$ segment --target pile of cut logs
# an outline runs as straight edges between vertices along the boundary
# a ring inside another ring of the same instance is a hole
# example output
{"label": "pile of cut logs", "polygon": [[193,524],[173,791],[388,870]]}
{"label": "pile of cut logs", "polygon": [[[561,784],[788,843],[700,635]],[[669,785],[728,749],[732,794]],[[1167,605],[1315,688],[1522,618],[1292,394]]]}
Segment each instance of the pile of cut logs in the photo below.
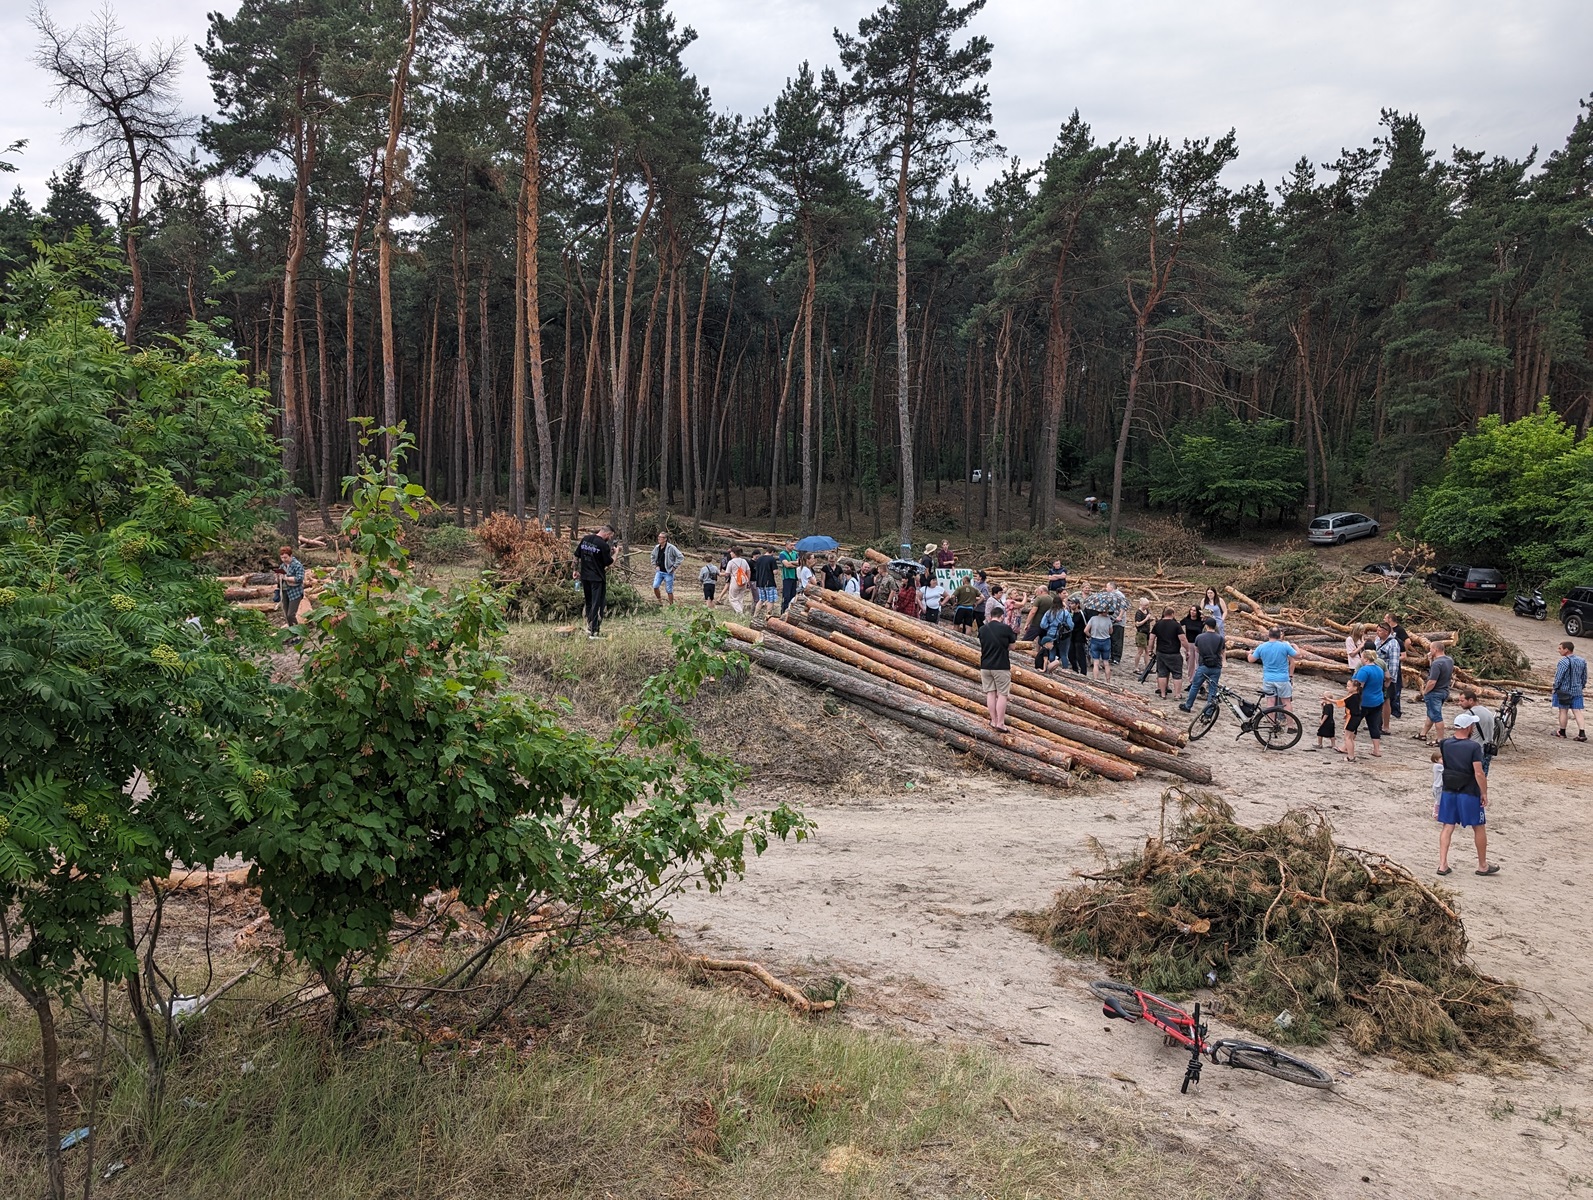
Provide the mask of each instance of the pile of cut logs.
{"label": "pile of cut logs", "polygon": [[[1295,671],[1347,681],[1353,669],[1349,663],[1346,637],[1352,633],[1352,627],[1301,609],[1284,607],[1270,614],[1254,599],[1230,586],[1223,589],[1231,600],[1226,620],[1227,658],[1244,659],[1251,650],[1268,639],[1270,628],[1280,628],[1288,641],[1299,651]],[[1436,644],[1453,646],[1459,636],[1456,630],[1442,630],[1410,634],[1402,661],[1402,681],[1404,689],[1419,692]],[[1477,686],[1481,699],[1497,701],[1505,698],[1500,686],[1544,690],[1541,683],[1512,680],[1481,680],[1470,671],[1457,667],[1453,675],[1456,683]]]}
{"label": "pile of cut logs", "polygon": [[731,647],[748,655],[759,666],[830,691],[856,707],[921,732],[1015,777],[1065,788],[1087,774],[1127,782],[1147,768],[1199,783],[1210,783],[1210,771],[1179,756],[1187,734],[1169,725],[1139,697],[1117,688],[1013,665],[1007,734],[990,727],[979,675],[980,652],[976,639],[882,608],[845,593],[812,588],[795,600],[783,619],[769,619],[762,631],[730,624]]}
{"label": "pile of cut logs", "polygon": [[[225,588],[225,598],[232,607],[258,611],[270,611],[281,607],[273,598],[277,588],[276,576],[270,572],[255,572],[241,575],[220,576],[215,580]],[[305,594],[301,612],[313,608],[333,569],[311,569],[307,570],[304,583]]]}

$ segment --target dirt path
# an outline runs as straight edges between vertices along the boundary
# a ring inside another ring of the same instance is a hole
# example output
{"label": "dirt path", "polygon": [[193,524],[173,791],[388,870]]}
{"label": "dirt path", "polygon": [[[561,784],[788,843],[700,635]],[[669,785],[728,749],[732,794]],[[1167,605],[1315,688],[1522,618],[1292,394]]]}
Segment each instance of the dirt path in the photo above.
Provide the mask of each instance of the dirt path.
{"label": "dirt path", "polygon": [[[1494,764],[1490,832],[1501,875],[1484,881],[1469,873],[1464,855],[1450,880],[1482,969],[1536,990],[1524,999],[1559,1066],[1435,1081],[1334,1045],[1306,1052],[1343,1080],[1334,1094],[1314,1093],[1259,1076],[1210,1068],[1196,1095],[1179,1096],[1180,1058],[1143,1031],[1104,1021],[1083,985],[1099,968],[1066,960],[1010,926],[1010,913],[1043,907],[1056,887],[1099,862],[1096,845],[1113,854],[1132,850],[1156,833],[1163,784],[1157,780],[1072,794],[1044,791],[983,773],[946,772],[900,792],[864,795],[812,810],[821,830],[807,845],[775,849],[721,896],[687,896],[675,908],[684,943],[729,949],[810,974],[839,973],[855,988],[852,1019],[906,1028],[923,1036],[993,1042],[1042,1069],[1130,1094],[1200,1136],[1227,1138],[1278,1167],[1277,1196],[1540,1196],[1581,1192],[1593,1179],[1593,1064],[1582,1047],[1593,1017],[1593,929],[1583,913],[1593,856],[1586,833],[1590,748],[1548,738],[1546,712],[1527,711],[1516,751]],[[1302,802],[1321,806],[1347,843],[1386,852],[1428,877],[1435,861],[1428,752],[1408,739],[1414,722],[1399,722],[1382,759],[1348,765],[1332,752],[1272,754],[1234,740],[1226,717],[1193,755],[1209,764],[1242,820],[1263,822]],[[1318,687],[1306,684],[1301,708],[1314,710]],[[1230,684],[1251,684],[1247,669],[1230,667]]]}

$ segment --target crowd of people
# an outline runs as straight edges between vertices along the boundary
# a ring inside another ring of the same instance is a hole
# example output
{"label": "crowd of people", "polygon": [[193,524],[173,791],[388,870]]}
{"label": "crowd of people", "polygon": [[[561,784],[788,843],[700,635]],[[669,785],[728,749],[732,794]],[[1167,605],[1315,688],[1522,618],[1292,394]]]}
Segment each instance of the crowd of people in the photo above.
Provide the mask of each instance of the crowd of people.
{"label": "crowd of people", "polygon": [[[737,544],[702,562],[698,575],[704,603],[760,619],[782,614],[804,588],[844,592],[930,624],[946,623],[979,641],[981,682],[992,729],[1005,733],[1013,647],[1020,641],[1032,642],[1034,670],[1072,673],[1109,683],[1124,657],[1127,630],[1132,626],[1135,649],[1131,670],[1143,685],[1154,671],[1158,698],[1173,699],[1188,713],[1202,696],[1215,703],[1226,657],[1227,604],[1212,587],[1182,611],[1141,595],[1133,605],[1115,582],[1073,584],[1061,560],[1052,560],[1044,586],[1016,595],[983,571],[955,572],[957,557],[948,543],[928,543],[921,558],[880,564],[798,551],[794,541],[779,550],[764,546],[750,556]],[[1420,728],[1409,735],[1431,749],[1434,820],[1439,824],[1439,875],[1451,874],[1450,849],[1456,828],[1472,830],[1480,876],[1500,871],[1487,857],[1488,774],[1497,748],[1498,718],[1473,687],[1455,687],[1455,663],[1445,642],[1429,639],[1430,658],[1419,691],[1422,707]],[[1343,649],[1350,674],[1342,691],[1322,694],[1316,741],[1304,750],[1337,752],[1347,764],[1358,763],[1359,735],[1365,729],[1371,758],[1382,758],[1384,737],[1402,716],[1404,664],[1410,636],[1396,613],[1387,611],[1378,622],[1352,625]],[[585,597],[588,637],[600,638],[608,567],[613,563],[612,530],[605,525],[581,540],[576,552],[577,572]],[[1293,710],[1299,650],[1276,628],[1245,657],[1261,667],[1261,701]],[[1583,716],[1588,663],[1568,640],[1562,643],[1550,697],[1562,739],[1574,721],[1577,742],[1588,741]],[[660,604],[674,604],[675,579],[686,555],[661,531],[651,553],[654,596]],[[1445,719],[1452,699],[1459,709]]]}

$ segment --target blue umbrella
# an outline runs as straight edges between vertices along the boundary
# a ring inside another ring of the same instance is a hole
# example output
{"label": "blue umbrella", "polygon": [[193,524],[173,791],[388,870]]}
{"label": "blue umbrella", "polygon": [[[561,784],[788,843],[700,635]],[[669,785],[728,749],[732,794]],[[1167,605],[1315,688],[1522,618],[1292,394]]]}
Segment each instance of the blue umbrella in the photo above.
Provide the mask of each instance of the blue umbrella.
{"label": "blue umbrella", "polygon": [[839,548],[839,543],[833,538],[823,535],[814,535],[799,540],[795,545],[796,550],[800,552],[826,552],[833,551]]}

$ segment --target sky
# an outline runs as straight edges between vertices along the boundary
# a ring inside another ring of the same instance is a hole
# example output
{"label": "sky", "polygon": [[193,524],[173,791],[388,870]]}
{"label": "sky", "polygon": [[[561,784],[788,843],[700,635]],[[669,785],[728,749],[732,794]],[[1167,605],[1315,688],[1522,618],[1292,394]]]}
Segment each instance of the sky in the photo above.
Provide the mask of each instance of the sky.
{"label": "sky", "polygon": [[[1561,147],[1576,117],[1578,102],[1593,91],[1593,0],[990,0],[970,27],[994,43],[989,83],[995,128],[1008,153],[1033,164],[1045,156],[1059,126],[1076,107],[1100,138],[1164,136],[1182,140],[1237,131],[1240,157],[1227,174],[1230,185],[1260,180],[1274,186],[1303,154],[1318,164],[1336,159],[1341,148],[1370,145],[1384,107],[1418,113],[1441,155],[1455,145],[1511,157]],[[720,106],[751,115],[769,104],[804,57],[819,65],[835,63],[834,27],[851,30],[880,0],[674,0],[674,12],[700,35],[685,58]],[[72,152],[60,142],[69,115],[49,106],[51,82],[30,60],[36,37],[28,24],[29,0],[0,0],[0,147],[24,137],[29,143],[5,189],[19,182],[36,202],[44,199],[47,178]],[[236,8],[236,0],[108,0],[124,27],[141,42],[178,39],[190,47],[180,89],[193,112],[209,110],[209,85],[191,46],[203,40],[207,10]],[[62,27],[84,20],[106,0],[53,0],[49,10]],[[988,181],[998,166],[989,162],[964,173]]]}

